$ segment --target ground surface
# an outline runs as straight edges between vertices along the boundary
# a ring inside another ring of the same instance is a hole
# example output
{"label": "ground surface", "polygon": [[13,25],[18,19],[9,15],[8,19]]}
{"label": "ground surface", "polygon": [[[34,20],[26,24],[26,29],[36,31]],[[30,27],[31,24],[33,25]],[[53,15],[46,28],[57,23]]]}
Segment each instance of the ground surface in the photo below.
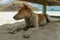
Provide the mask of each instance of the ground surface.
{"label": "ground surface", "polygon": [[56,22],[58,23],[50,23],[46,25],[45,26],[40,28],[40,30],[36,31],[32,34],[30,38],[26,39],[22,37],[23,33],[22,35],[23,32],[21,31],[15,34],[12,34],[6,33],[10,30],[8,28],[16,27],[17,26],[23,23],[24,22],[20,23],[18,22],[13,24],[9,24],[1,25],[0,28],[0,40],[60,40],[60,23]]}

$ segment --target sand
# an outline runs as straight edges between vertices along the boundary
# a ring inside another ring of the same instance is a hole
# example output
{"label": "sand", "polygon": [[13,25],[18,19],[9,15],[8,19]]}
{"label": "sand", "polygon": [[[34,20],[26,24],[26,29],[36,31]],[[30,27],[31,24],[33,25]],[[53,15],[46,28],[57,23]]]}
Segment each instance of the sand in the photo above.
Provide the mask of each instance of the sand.
{"label": "sand", "polygon": [[60,40],[60,23],[56,22],[58,23],[49,23],[43,27],[39,27],[41,28],[37,31],[33,32],[33,34],[29,37],[31,38],[25,39],[27,38],[23,38],[22,34],[23,36],[23,32],[21,31],[17,32],[19,33],[14,34],[10,34],[7,32],[11,30],[9,29],[12,29],[19,26],[19,27],[22,27],[18,25],[24,24],[24,22],[17,22],[13,24],[5,24],[0,26],[0,40]]}

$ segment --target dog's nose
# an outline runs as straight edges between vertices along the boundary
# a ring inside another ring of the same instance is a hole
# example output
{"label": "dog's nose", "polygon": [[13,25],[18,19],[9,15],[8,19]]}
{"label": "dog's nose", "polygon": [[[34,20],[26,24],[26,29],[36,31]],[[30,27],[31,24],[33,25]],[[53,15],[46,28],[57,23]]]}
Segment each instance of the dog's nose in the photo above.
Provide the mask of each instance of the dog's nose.
{"label": "dog's nose", "polygon": [[13,18],[15,19],[15,15]]}
{"label": "dog's nose", "polygon": [[14,16],[13,18],[16,20],[17,18],[18,20],[18,18]]}
{"label": "dog's nose", "polygon": [[14,16],[13,19],[18,20],[19,20],[19,18]]}

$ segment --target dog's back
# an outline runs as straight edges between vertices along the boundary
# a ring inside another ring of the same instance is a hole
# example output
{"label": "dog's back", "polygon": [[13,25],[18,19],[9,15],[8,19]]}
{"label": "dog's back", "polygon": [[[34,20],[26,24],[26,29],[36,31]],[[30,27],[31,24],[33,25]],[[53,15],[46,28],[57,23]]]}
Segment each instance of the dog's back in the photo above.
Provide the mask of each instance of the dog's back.
{"label": "dog's back", "polygon": [[40,25],[46,24],[47,20],[45,16],[42,14],[37,14],[39,19],[39,21],[38,21]]}

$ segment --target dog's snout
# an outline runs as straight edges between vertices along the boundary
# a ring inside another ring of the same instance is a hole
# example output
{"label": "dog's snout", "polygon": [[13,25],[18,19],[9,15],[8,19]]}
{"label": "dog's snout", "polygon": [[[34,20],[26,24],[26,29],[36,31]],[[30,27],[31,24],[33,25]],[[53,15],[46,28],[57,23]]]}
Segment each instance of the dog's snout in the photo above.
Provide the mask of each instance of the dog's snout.
{"label": "dog's snout", "polygon": [[13,18],[15,19],[15,15]]}
{"label": "dog's snout", "polygon": [[17,20],[18,18],[17,19],[14,15],[13,19]]}
{"label": "dog's snout", "polygon": [[17,20],[21,19],[19,17],[15,17],[14,15],[13,19]]}

